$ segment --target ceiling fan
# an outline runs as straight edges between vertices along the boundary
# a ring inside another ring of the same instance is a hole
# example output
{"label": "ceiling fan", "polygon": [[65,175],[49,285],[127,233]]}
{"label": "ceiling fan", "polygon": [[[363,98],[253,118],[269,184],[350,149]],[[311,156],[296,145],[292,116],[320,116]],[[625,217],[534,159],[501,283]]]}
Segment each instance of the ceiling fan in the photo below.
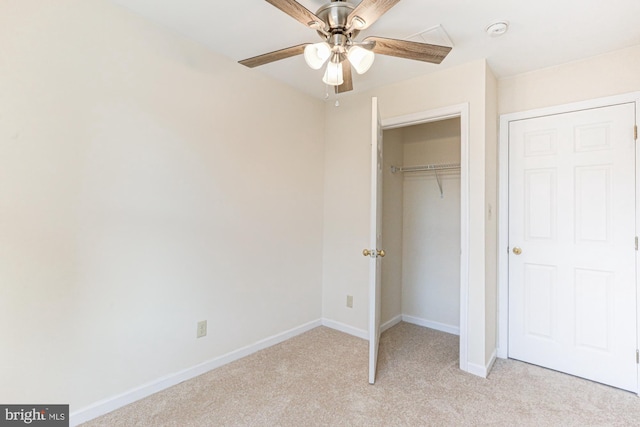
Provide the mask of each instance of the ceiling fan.
{"label": "ceiling fan", "polygon": [[305,43],[239,61],[239,63],[251,68],[294,56],[303,54],[306,62],[312,69],[320,69],[327,62],[323,80],[326,84],[334,86],[336,94],[353,90],[352,73],[352,65],[358,74],[364,74],[373,63],[375,54],[387,55],[439,64],[450,51],[451,47],[394,39],[371,36],[356,42],[356,37],[360,31],[369,27],[400,0],[363,0],[356,6],[345,0],[333,0],[319,8],[315,15],[295,0],[265,0],[318,33],[322,40],[318,43]]}

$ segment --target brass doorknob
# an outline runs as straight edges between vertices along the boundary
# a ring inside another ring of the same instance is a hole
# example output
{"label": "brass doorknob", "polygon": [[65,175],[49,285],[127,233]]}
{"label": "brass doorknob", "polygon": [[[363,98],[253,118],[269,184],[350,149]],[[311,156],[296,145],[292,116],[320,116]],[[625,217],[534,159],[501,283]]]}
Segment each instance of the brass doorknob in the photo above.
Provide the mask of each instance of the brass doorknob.
{"label": "brass doorknob", "polygon": [[377,256],[384,257],[385,255],[385,251],[383,250],[374,250],[364,249],[362,253],[364,256],[377,257]]}
{"label": "brass doorknob", "polygon": [[513,253],[516,255],[520,255],[522,253],[522,249],[518,247],[514,247],[513,249]]}

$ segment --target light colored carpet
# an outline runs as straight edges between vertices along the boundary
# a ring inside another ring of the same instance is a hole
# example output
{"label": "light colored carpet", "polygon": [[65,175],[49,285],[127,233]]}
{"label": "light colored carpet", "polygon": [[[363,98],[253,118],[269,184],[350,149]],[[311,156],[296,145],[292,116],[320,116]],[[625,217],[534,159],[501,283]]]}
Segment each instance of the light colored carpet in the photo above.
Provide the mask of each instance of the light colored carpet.
{"label": "light colored carpet", "polygon": [[377,383],[373,386],[367,383],[368,342],[324,327],[314,330],[178,385],[87,423],[85,427],[110,426],[418,426],[480,425],[503,426],[609,426],[640,425],[640,400],[633,394],[513,360],[498,360],[486,380],[458,370],[458,337],[401,322],[384,333],[381,340]]}

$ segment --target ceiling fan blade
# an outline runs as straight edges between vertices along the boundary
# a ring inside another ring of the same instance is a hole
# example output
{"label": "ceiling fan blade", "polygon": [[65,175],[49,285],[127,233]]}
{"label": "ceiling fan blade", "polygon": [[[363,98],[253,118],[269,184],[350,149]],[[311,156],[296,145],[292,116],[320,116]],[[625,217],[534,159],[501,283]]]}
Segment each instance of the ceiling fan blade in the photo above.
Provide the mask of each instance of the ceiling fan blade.
{"label": "ceiling fan blade", "polygon": [[248,67],[252,68],[269,63],[294,56],[301,54],[303,54],[305,47],[309,44],[303,44],[294,46],[275,51],[260,55],[250,58],[239,61],[239,63]]}
{"label": "ceiling fan blade", "polygon": [[365,38],[365,41],[371,41],[375,42],[375,46],[373,47],[373,51],[378,54],[393,56],[433,63],[439,65],[451,50],[451,47],[401,40],[384,38],[372,36]]}
{"label": "ceiling fan blade", "polygon": [[340,86],[335,86],[335,93],[337,94],[347,92],[353,90],[352,71],[352,67],[348,60],[345,59],[342,63],[343,77],[343,84],[339,85]]}
{"label": "ceiling fan blade", "polygon": [[308,27],[310,27],[312,23],[316,22],[320,24],[324,27],[322,20],[295,0],[266,0],[266,1],[279,9]]}
{"label": "ceiling fan blade", "polygon": [[364,24],[355,26],[359,30],[365,29],[371,25],[379,18],[401,0],[362,0],[350,14],[348,18],[347,22],[351,24],[354,17],[358,16],[360,18],[364,21]]}

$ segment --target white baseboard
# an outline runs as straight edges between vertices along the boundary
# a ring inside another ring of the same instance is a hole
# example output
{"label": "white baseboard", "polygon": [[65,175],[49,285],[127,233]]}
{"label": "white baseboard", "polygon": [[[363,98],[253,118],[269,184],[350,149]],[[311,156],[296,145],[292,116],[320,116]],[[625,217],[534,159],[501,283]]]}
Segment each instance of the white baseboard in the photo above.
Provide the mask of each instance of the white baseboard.
{"label": "white baseboard", "polygon": [[322,321],[322,325],[360,338],[367,340],[369,339],[368,331],[356,328],[346,324],[329,319],[323,318]]}
{"label": "white baseboard", "polygon": [[486,372],[487,376],[490,373],[497,358],[497,351],[495,348],[487,365]]}
{"label": "white baseboard", "polygon": [[264,339],[252,344],[173,374],[168,375],[115,396],[97,402],[87,407],[71,413],[70,418],[70,426],[76,426],[95,418],[144,398],[175,385],[203,374],[211,370],[247,356],[256,352],[287,340],[322,325],[324,321],[316,320]]}
{"label": "white baseboard", "polygon": [[467,372],[472,374],[486,379],[493,366],[495,362],[496,358],[496,350],[494,350],[492,354],[488,363],[484,366],[476,364],[469,362],[467,366]]}
{"label": "white baseboard", "polygon": [[381,333],[394,326],[402,321],[402,316],[400,315],[395,316],[395,317],[384,323],[380,326],[380,331]]}
{"label": "white baseboard", "polygon": [[460,327],[441,323],[403,314],[402,316],[402,321],[436,330],[460,336]]}

